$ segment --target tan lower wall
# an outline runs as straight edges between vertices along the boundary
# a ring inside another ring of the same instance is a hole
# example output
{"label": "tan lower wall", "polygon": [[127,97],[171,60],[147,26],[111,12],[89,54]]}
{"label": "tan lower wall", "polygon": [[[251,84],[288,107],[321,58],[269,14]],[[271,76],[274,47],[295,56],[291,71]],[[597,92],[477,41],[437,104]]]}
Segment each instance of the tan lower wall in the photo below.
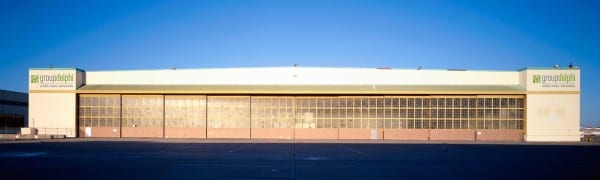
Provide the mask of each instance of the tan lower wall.
{"label": "tan lower wall", "polygon": [[477,130],[477,140],[489,140],[508,141],[523,141],[523,131],[521,130]]}
{"label": "tan lower wall", "polygon": [[[120,137],[120,127],[91,127],[91,137]],[[85,135],[85,131],[86,127],[80,127],[78,128],[79,132],[79,137],[86,137]]]}
{"label": "tan lower wall", "polygon": [[296,139],[338,139],[338,129],[336,128],[296,128],[294,133]]}
{"label": "tan lower wall", "polygon": [[254,139],[292,139],[294,131],[294,129],[292,128],[252,128],[251,131],[251,138]]}
{"label": "tan lower wall", "polygon": [[[296,139],[371,139],[371,129],[359,129],[329,128],[325,129],[317,128],[254,128],[252,129],[246,128],[164,128],[165,138],[206,138],[210,138],[271,139],[292,139],[295,134]],[[482,141],[490,140],[505,141],[523,141],[523,130],[462,130],[440,129],[376,129],[377,133],[376,139],[399,140],[475,140],[475,136]],[[157,128],[131,127],[122,127],[122,137],[146,137],[159,138],[163,137],[163,129],[158,127]],[[121,137],[119,127],[91,127],[91,137]],[[85,127],[78,127],[79,137],[85,137]],[[476,135],[478,131],[480,134]]]}
{"label": "tan lower wall", "polygon": [[77,137],[83,138],[87,137],[85,135],[85,127],[79,127],[77,130]]}
{"label": "tan lower wall", "polygon": [[430,140],[475,140],[475,130],[471,129],[431,129],[430,132]]}
{"label": "tan lower wall", "polygon": [[250,137],[250,128],[207,128],[207,138],[230,138],[249,139]]}
{"label": "tan lower wall", "polygon": [[165,128],[165,138],[206,138],[206,128],[202,127],[203,128]]}
{"label": "tan lower wall", "polygon": [[[383,129],[377,129],[357,128],[340,128],[339,131],[339,139],[383,139]],[[375,137],[372,137],[372,130],[376,131]]]}
{"label": "tan lower wall", "polygon": [[145,137],[162,138],[163,136],[163,128],[161,127],[122,127],[122,137]]}
{"label": "tan lower wall", "polygon": [[384,133],[384,137],[385,139],[394,140],[429,140],[429,129],[385,129]]}

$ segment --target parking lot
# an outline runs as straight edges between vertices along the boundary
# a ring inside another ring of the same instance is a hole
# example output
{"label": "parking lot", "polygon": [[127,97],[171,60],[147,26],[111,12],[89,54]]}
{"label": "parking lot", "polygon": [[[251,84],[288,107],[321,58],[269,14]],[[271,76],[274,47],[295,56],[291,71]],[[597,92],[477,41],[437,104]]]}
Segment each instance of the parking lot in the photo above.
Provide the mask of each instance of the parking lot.
{"label": "parking lot", "polygon": [[4,142],[0,144],[0,172],[3,177],[35,179],[112,179],[116,178],[151,179],[313,179],[317,178],[338,179],[384,179],[413,178],[437,179],[472,178],[497,179],[554,178],[567,179],[588,177],[593,178],[600,177],[597,172],[600,159],[600,144],[571,143],[563,144],[522,143],[514,144],[492,143],[422,142],[372,142],[334,141],[328,142],[246,141],[234,140],[230,141],[166,140],[139,139],[131,140],[100,140],[74,139],[76,140],[50,141]]}

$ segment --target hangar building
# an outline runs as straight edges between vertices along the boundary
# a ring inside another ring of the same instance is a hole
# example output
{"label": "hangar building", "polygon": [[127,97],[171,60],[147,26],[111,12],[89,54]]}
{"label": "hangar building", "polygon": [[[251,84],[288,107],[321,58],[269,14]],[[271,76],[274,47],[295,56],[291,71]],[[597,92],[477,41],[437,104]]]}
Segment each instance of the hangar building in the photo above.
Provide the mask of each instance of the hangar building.
{"label": "hangar building", "polygon": [[75,68],[33,68],[29,70],[29,107],[28,124],[39,133],[48,132],[60,132],[70,137],[111,137],[196,138],[280,139],[381,139],[404,140],[483,140],[538,141],[580,141],[580,70],[576,68],[527,68],[509,71],[492,71],[455,69],[441,70],[371,68],[289,67],[257,67],[253,68],[230,68],[88,71]]}

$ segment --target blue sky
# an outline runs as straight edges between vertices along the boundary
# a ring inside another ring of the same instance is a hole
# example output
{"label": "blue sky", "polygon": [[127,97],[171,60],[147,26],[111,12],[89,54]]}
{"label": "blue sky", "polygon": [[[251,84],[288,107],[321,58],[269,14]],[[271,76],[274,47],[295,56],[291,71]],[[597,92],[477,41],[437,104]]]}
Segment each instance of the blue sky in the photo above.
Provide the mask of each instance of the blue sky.
{"label": "blue sky", "polygon": [[571,62],[581,67],[582,92],[581,96],[582,126],[600,126],[599,96],[600,86],[595,80],[600,74],[600,1],[586,0],[534,0],[528,1],[494,0],[445,1],[431,0],[362,1],[350,0],[328,1],[324,0],[306,1],[193,1],[128,1],[114,0],[92,1],[45,0],[33,1],[0,1],[0,89],[27,92],[27,70],[32,67],[76,67],[88,70],[188,68],[265,66],[323,66],[415,68],[419,66],[431,69],[459,68],[472,69],[515,70],[525,67],[547,67],[557,64],[564,66]]}

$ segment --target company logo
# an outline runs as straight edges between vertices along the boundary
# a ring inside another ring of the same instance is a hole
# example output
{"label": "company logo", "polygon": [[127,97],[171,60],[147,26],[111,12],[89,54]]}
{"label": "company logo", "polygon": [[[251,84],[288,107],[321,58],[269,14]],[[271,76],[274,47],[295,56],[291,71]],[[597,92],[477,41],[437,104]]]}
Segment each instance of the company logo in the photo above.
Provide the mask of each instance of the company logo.
{"label": "company logo", "polygon": [[73,74],[57,74],[55,75],[31,75],[30,79],[31,79],[30,83],[49,83],[56,84],[63,83],[61,84],[71,83],[74,81],[74,77]]}
{"label": "company logo", "polygon": [[541,75],[533,75],[533,83],[536,84],[541,83]]}
{"label": "company logo", "polygon": [[31,80],[30,83],[39,83],[39,75],[31,75],[31,79],[30,77]]}
{"label": "company logo", "polygon": [[545,88],[569,88],[576,87],[576,83],[575,83],[577,79],[575,74],[562,73],[560,74],[546,75],[542,75],[538,74],[534,75],[533,76],[532,84],[538,84]]}
{"label": "company logo", "polygon": [[58,73],[54,74],[33,74],[29,77],[30,79],[29,84],[31,89],[71,89],[75,88],[75,76],[71,73]]}
{"label": "company logo", "polygon": [[550,75],[533,75],[533,83],[536,84],[544,84],[548,83],[557,84],[567,84],[572,83],[576,81],[576,77],[575,74],[568,74],[564,73],[566,74]]}

